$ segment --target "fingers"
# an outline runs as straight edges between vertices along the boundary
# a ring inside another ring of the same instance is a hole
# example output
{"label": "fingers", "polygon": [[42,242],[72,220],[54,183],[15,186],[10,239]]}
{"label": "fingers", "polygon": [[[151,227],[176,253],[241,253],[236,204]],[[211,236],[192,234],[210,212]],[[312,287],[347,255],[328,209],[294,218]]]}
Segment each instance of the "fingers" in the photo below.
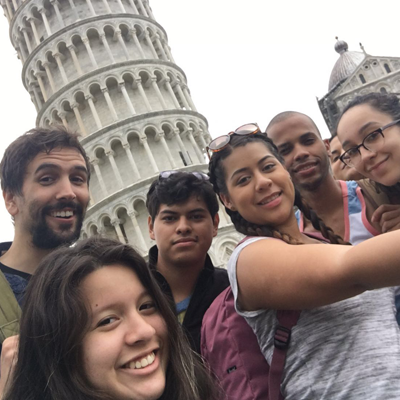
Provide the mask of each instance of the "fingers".
{"label": "fingers", "polygon": [[392,231],[400,228],[400,205],[394,205],[386,204],[378,207],[372,216],[371,221],[373,222],[377,222],[380,224],[382,233]]}

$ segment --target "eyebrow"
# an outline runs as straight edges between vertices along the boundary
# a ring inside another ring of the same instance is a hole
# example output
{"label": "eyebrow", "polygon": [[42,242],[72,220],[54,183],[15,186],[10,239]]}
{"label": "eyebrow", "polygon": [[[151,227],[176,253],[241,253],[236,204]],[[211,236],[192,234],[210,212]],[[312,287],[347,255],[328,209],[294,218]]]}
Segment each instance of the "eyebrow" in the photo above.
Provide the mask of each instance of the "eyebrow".
{"label": "eyebrow", "polygon": [[331,153],[334,154],[340,154],[340,151],[336,150],[332,150]]}
{"label": "eyebrow", "polygon": [[[243,172],[244,172],[249,169],[248,167],[244,167],[244,168],[239,169],[232,173],[232,174],[230,178],[231,181],[234,177],[234,176]],[[266,159],[271,158],[276,158],[271,155],[266,155],[266,156],[260,159],[257,163],[257,165],[259,165],[263,163]]]}
{"label": "eyebrow", "polygon": [[[304,133],[299,137],[299,140],[301,140],[310,135],[316,136],[320,136],[315,133],[316,132],[308,131]],[[277,146],[279,149],[286,146],[292,145],[292,143],[291,141],[287,141]]]}
{"label": "eyebrow", "polygon": [[[370,121],[363,125],[362,125],[358,131],[358,135],[362,135],[366,129],[370,127],[371,125],[375,124],[379,124],[378,122],[374,121]],[[342,145],[343,150],[351,141],[349,140],[345,140],[342,144]],[[379,129],[380,125],[378,128],[375,129]]]}
{"label": "eyebrow", "polygon": [[[168,215],[175,215],[179,214],[179,212],[167,209],[163,209],[159,214]],[[190,214],[200,212],[206,212],[208,211],[204,208],[198,208],[191,210],[187,213]]]}
{"label": "eyebrow", "polygon": [[[61,167],[55,164],[49,163],[44,163],[40,165],[39,165],[35,172],[35,174],[39,173],[42,170],[47,169],[60,170],[61,168]],[[87,175],[88,175],[88,171],[87,171],[86,167],[80,165],[76,165],[71,169],[83,172]]]}

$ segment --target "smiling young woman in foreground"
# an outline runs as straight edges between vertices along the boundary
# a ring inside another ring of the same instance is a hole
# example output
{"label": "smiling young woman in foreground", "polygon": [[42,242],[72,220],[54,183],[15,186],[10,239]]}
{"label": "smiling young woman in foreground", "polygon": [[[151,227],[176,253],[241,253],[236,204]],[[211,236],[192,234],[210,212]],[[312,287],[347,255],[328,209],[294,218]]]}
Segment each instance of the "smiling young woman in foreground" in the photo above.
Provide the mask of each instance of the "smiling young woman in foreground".
{"label": "smiling young woman in foreground", "polygon": [[138,400],[175,399],[217,400],[216,390],[207,373],[187,343],[174,314],[150,273],[143,259],[131,247],[106,239],[92,238],[81,242],[72,248],[63,248],[54,252],[42,262],[28,287],[22,318],[18,359],[12,379],[3,400]]}

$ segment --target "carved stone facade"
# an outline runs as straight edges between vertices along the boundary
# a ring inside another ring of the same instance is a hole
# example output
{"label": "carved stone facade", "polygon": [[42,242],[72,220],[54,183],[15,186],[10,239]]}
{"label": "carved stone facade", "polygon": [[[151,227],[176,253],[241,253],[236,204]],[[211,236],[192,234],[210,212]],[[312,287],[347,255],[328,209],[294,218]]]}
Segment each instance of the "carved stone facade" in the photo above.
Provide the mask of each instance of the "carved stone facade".
{"label": "carved stone facade", "polygon": [[360,44],[362,52],[348,51],[348,46],[346,42],[338,40],[335,46],[335,50],[340,54],[340,56],[333,69],[331,74],[328,93],[322,98],[318,100],[318,104],[329,129],[333,133],[336,127],[338,120],[344,107],[356,96],[373,92],[393,93],[400,96],[400,57],[382,57],[372,56],[366,53],[362,45]]}
{"label": "carved stone facade", "polygon": [[[176,169],[190,171],[207,169],[205,151],[206,145],[211,139],[206,118],[198,112],[192,100],[184,72],[175,64],[164,29],[156,21],[147,0],[0,0],[4,13],[10,24],[10,39],[23,65],[23,84],[29,93],[38,113],[37,122],[39,126],[62,125],[83,135],[82,142],[90,158],[93,172],[90,187],[91,201],[84,224],[82,236],[86,237],[100,233],[133,245],[145,256],[151,244],[148,234],[145,198],[150,183],[164,170]],[[210,252],[215,265],[224,265],[232,250],[241,236],[235,232],[226,214],[220,211],[221,228]]]}

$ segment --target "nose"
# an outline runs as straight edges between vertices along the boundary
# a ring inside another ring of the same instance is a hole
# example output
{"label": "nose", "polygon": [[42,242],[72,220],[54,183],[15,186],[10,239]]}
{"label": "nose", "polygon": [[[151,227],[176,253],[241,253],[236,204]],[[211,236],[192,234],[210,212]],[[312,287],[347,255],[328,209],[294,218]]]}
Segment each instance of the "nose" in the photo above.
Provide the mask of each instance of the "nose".
{"label": "nose", "polygon": [[294,152],[294,160],[296,161],[300,161],[305,159],[309,157],[310,154],[309,153],[305,147],[299,145],[295,147]]}
{"label": "nose", "polygon": [[139,313],[135,312],[135,315],[127,317],[126,331],[125,340],[128,345],[131,345],[142,342],[146,342],[152,339],[156,333],[156,331],[152,324],[144,316]]}
{"label": "nose", "polygon": [[262,191],[270,187],[272,183],[272,180],[265,174],[260,171],[255,174],[255,187],[256,191]]}
{"label": "nose", "polygon": [[59,182],[57,189],[56,199],[59,200],[74,200],[76,197],[75,188],[71,181],[70,180],[66,178],[67,179],[61,179]]}
{"label": "nose", "polygon": [[376,152],[369,150],[368,150],[362,146],[360,147],[359,148],[360,156],[361,160],[359,161],[363,162],[367,161],[375,157],[376,156]]}
{"label": "nose", "polygon": [[190,222],[185,216],[181,216],[178,221],[178,224],[176,228],[177,233],[190,233],[192,229],[190,223]]}

